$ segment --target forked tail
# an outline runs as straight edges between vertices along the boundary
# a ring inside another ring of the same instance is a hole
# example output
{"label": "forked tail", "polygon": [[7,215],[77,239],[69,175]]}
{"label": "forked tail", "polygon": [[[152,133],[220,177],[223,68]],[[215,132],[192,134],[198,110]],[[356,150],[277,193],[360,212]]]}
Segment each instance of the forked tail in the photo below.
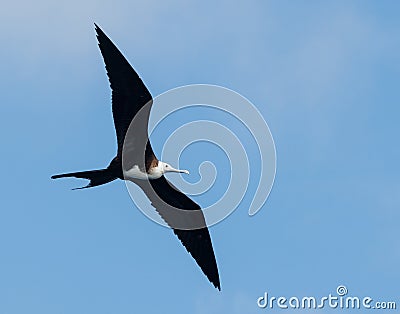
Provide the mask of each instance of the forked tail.
{"label": "forked tail", "polygon": [[117,177],[110,168],[106,168],[106,169],[95,170],[78,172],[54,175],[50,178],[55,179],[67,177],[74,177],[79,178],[86,179],[90,180],[89,184],[83,187],[75,188],[72,190],[79,189],[83,189],[101,185],[112,181],[116,179],[117,179]]}

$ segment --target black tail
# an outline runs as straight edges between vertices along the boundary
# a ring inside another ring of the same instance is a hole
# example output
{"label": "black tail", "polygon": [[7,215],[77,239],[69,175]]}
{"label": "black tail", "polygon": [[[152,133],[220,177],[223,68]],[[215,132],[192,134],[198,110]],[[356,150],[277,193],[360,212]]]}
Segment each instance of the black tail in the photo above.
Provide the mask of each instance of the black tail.
{"label": "black tail", "polygon": [[83,189],[101,185],[112,181],[116,179],[117,179],[117,177],[110,168],[106,168],[106,169],[95,170],[78,172],[55,175],[54,175],[50,178],[55,179],[66,177],[73,177],[86,179],[90,180],[89,184],[88,185],[83,187],[75,188],[73,189]]}

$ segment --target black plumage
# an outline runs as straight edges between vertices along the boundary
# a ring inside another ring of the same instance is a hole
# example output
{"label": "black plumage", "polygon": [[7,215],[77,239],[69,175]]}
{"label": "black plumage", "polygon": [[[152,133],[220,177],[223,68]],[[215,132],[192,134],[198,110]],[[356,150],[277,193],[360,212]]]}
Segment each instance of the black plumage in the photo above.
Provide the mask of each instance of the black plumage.
{"label": "black plumage", "polygon": [[[152,104],[152,96],[138,75],[118,49],[99,27],[95,24],[99,47],[104,60],[112,92],[112,109],[118,147],[116,156],[105,169],[69,173],[52,176],[53,179],[68,177],[84,178],[90,180],[89,184],[81,188],[98,186],[112,181],[118,178],[124,179],[123,172],[135,165],[146,171],[157,165],[158,161],[152,149],[148,136],[148,120]],[[210,235],[200,206],[176,188],[163,175],[157,179],[132,179],[145,193],[157,211],[171,228],[185,247],[195,260],[210,281],[216,288],[220,289],[219,275]]]}

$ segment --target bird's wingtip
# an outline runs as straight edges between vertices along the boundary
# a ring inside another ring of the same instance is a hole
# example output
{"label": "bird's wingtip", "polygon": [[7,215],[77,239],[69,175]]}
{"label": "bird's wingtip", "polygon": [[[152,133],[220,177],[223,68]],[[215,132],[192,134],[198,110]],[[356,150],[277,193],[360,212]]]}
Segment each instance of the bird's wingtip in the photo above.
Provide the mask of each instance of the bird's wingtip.
{"label": "bird's wingtip", "polygon": [[95,30],[97,34],[98,37],[99,35],[99,34],[103,33],[102,29],[94,22]]}
{"label": "bird's wingtip", "polygon": [[221,291],[220,280],[219,281],[219,276],[213,280],[210,279],[210,281],[214,286],[214,287],[220,291]]}

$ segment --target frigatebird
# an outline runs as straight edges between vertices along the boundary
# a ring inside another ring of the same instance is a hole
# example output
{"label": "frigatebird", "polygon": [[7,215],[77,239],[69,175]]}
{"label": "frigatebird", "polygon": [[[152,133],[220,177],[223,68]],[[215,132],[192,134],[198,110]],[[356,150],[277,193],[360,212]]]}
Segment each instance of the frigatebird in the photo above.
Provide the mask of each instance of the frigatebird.
{"label": "frigatebird", "polygon": [[68,177],[80,178],[89,180],[88,185],[75,189],[84,189],[102,185],[118,179],[131,181],[139,186],[150,200],[152,205],[171,228],[186,249],[192,256],[212,284],[220,291],[220,283],[217,265],[209,232],[200,206],[180,191],[165,178],[164,174],[168,172],[190,173],[186,170],[176,169],[167,163],[158,160],[151,146],[148,134],[148,120],[153,101],[150,93],[139,76],[120,51],[101,29],[95,24],[99,48],[103,57],[112,92],[112,110],[117,139],[117,154],[106,168],[102,169],[52,175],[52,179]]}

